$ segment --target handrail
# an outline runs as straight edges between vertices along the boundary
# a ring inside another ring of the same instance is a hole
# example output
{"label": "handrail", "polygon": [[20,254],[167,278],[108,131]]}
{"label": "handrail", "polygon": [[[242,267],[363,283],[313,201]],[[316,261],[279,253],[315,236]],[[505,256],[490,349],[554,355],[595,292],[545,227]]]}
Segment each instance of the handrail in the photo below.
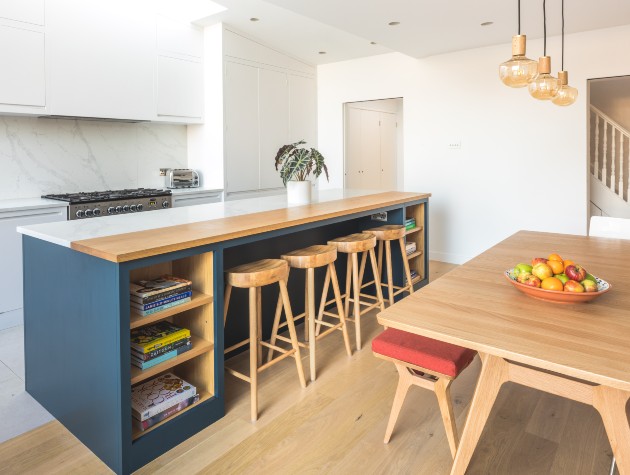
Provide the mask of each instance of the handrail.
{"label": "handrail", "polygon": [[596,107],[592,105],[590,105],[590,107],[591,111],[595,113],[605,120],[607,122],[612,125],[625,135],[630,138],[630,131],[629,131],[624,127],[620,125],[615,121]]}

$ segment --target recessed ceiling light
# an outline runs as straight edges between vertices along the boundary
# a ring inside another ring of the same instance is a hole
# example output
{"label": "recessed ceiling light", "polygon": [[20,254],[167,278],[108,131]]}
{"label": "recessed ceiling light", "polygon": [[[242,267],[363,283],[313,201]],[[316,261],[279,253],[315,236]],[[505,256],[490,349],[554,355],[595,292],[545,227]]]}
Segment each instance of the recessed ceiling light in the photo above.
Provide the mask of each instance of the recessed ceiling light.
{"label": "recessed ceiling light", "polygon": [[488,26],[493,25],[493,21],[488,21],[481,23],[481,26]]}
{"label": "recessed ceiling light", "polygon": [[249,19],[251,20],[249,21],[254,22],[258,22],[259,20],[259,18],[253,17]]}
{"label": "recessed ceiling light", "polygon": [[376,45],[377,43],[378,42],[371,41],[370,44],[372,45]]}
{"label": "recessed ceiling light", "polygon": [[396,21],[393,21],[388,23],[389,26],[396,26],[400,25],[400,22]]}
{"label": "recessed ceiling light", "polygon": [[327,54],[327,52],[325,51],[319,51],[318,54],[323,55]]}

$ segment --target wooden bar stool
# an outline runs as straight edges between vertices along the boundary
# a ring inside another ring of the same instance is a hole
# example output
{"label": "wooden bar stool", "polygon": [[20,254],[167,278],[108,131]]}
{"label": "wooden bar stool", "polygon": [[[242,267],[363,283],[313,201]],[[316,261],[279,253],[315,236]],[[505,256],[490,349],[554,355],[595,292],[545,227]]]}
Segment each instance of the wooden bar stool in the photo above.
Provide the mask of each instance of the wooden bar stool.
{"label": "wooden bar stool", "polygon": [[432,391],[436,394],[450,449],[454,458],[459,440],[450,394],[450,386],[452,382],[472,361],[476,355],[476,351],[391,328],[384,331],[372,341],[372,348],[375,356],[394,363],[399,374],[399,379],[384,439],[384,443],[388,444],[408,390],[411,385],[419,386]]}
{"label": "wooden bar stool", "polygon": [[[251,384],[251,420],[256,422],[258,415],[257,377],[259,373],[285,358],[291,355],[295,360],[301,387],[306,387],[297,337],[293,321],[290,303],[286,285],[289,269],[286,261],[279,259],[265,259],[258,261],[238,266],[226,271],[226,282],[224,305],[224,327],[226,322],[232,287],[249,289],[249,338],[226,349],[225,354],[249,343],[250,353],[250,372],[249,376],[227,367],[225,371]],[[292,348],[288,349],[279,348],[262,341],[261,317],[261,287],[278,282],[280,289],[280,300],[288,317],[288,324]],[[275,349],[281,353],[278,357],[262,365],[262,346]]]}
{"label": "wooden bar stool", "polygon": [[[350,357],[352,353],[347,330],[338,280],[334,263],[337,258],[337,249],[330,245],[314,245],[309,247],[291,252],[280,257],[292,268],[301,269],[306,269],[305,292],[305,312],[295,316],[294,320],[305,317],[305,343],[299,344],[309,349],[310,361],[310,381],[316,381],[316,341],[336,330],[342,331],[346,351]],[[315,313],[315,268],[327,266],[322,296],[322,300],[326,298],[331,280],[334,294],[334,300],[337,305],[339,323],[333,324],[323,321],[320,313],[319,318]],[[277,306],[270,343],[272,345],[269,350],[268,361],[272,360],[276,339],[287,342],[291,341],[285,337],[278,335],[278,330],[289,323],[289,313],[285,322],[281,326],[280,321],[282,310],[282,303],[279,298]],[[315,323],[329,327],[324,333],[320,334],[315,332]]]}
{"label": "wooden bar stool", "polygon": [[[405,241],[406,229],[404,225],[386,225],[363,231],[375,235],[378,242],[378,260],[379,278],[382,272],[383,247],[385,247],[387,276],[387,283],[380,283],[384,286],[386,285],[388,289],[388,298],[391,306],[394,302],[394,296],[406,291],[413,294],[413,285],[411,281],[411,277],[409,265],[406,252]],[[391,249],[391,241],[398,240],[400,247],[406,279],[406,284],[401,287],[393,285]],[[361,268],[364,269],[364,261]],[[371,285],[371,282],[364,285]]]}
{"label": "wooden bar stool", "polygon": [[[384,311],[384,304],[375,253],[376,239],[373,234],[357,233],[331,240],[327,243],[336,247],[337,251],[348,254],[346,279],[345,300],[344,310],[346,317],[346,321],[351,321],[355,323],[356,342],[357,350],[361,350],[361,328],[360,319],[362,315],[376,307]],[[362,285],[363,272],[359,273],[358,254],[362,252],[362,261],[365,265],[368,254],[375,279],[376,296],[361,293]],[[329,312],[325,312],[325,307],[333,301],[328,301],[320,305],[320,320],[324,315],[334,315]],[[350,302],[353,302],[353,319],[348,316]],[[353,290],[354,297],[351,296],[351,285]],[[315,334],[319,334],[319,324]],[[361,304],[365,307],[361,310]]]}

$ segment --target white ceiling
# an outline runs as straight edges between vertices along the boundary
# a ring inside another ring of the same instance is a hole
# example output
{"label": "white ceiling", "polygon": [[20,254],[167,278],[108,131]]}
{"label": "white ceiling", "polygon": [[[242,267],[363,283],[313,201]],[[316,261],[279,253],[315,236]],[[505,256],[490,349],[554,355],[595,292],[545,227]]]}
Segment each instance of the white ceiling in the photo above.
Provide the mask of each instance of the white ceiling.
{"label": "white ceiling", "polygon": [[[224,12],[204,19],[201,24],[223,21],[271,46],[312,64],[320,64],[395,51],[419,58],[437,54],[498,44],[508,43],[517,29],[517,0],[244,0],[214,0],[228,9]],[[630,0],[565,0],[565,33],[570,33],[630,24]],[[522,32],[530,38],[541,38],[543,33],[542,16],[542,0],[522,0]],[[560,35],[561,16],[561,0],[547,0],[547,35],[551,36]],[[493,21],[493,25],[482,27],[481,22]],[[392,21],[400,22],[399,26],[387,26]],[[260,18],[257,22],[249,21],[251,17]],[[321,56],[318,51],[327,51]]]}

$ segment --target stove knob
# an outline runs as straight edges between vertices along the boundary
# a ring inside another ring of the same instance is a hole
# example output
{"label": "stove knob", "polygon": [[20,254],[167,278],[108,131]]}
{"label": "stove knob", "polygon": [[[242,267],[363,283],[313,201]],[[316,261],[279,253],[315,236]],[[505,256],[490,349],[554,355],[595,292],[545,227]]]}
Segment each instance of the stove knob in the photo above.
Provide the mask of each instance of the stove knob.
{"label": "stove knob", "polygon": [[141,211],[143,210],[143,206],[142,204],[138,204],[137,207],[137,211]]}
{"label": "stove knob", "polygon": [[137,210],[137,206],[135,204],[131,204],[133,205],[129,205],[131,206],[129,207],[131,212],[135,212]]}
{"label": "stove knob", "polygon": [[116,206],[115,211],[117,213],[121,213],[122,211],[122,206]]}
{"label": "stove knob", "polygon": [[75,214],[77,218],[83,218],[84,216],[84,214],[83,210],[77,210]]}
{"label": "stove knob", "polygon": [[100,208],[95,208],[93,211],[93,215],[96,217],[101,215],[101,212]]}
{"label": "stove knob", "polygon": [[108,207],[107,212],[109,214],[114,214],[115,212],[115,208],[113,206],[109,206],[111,207]]}
{"label": "stove knob", "polygon": [[93,215],[93,211],[90,209],[86,209],[85,212],[85,217],[92,217]]}
{"label": "stove knob", "polygon": [[129,205],[124,205],[123,208],[123,212],[129,212],[130,208],[129,209]]}
{"label": "stove knob", "polygon": [[162,204],[162,208],[168,208],[170,207],[170,203],[169,202],[165,200]]}

